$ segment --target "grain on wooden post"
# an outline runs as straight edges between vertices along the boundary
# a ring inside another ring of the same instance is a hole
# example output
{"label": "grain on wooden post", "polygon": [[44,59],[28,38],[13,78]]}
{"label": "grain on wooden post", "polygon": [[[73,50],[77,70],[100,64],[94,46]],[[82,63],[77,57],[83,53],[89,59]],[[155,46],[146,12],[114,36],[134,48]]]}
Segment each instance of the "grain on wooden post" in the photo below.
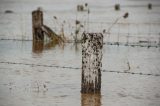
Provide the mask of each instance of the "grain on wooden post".
{"label": "grain on wooden post", "polygon": [[43,12],[39,9],[38,9],[32,12],[32,29],[33,37],[33,41],[38,40],[44,40],[44,36],[43,32],[41,28],[43,25]]}
{"label": "grain on wooden post", "polygon": [[102,61],[102,55],[103,39],[103,35],[100,33],[83,33],[82,36],[82,72],[81,89],[81,93],[100,93],[101,89],[101,76],[102,64],[101,59]]}

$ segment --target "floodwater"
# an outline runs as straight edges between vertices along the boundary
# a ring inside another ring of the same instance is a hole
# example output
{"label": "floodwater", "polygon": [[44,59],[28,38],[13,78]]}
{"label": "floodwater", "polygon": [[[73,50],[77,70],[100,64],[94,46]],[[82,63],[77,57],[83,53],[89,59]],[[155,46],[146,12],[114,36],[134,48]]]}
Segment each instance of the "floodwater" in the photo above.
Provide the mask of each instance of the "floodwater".
{"label": "floodwater", "polygon": [[[91,104],[89,106],[108,106],[106,105],[115,106],[128,106],[126,105],[135,106],[159,106],[160,104],[160,63],[160,50],[159,48],[133,47],[118,46],[108,45],[104,45],[103,52],[103,57],[102,86],[102,90],[101,95],[81,95],[80,90],[81,86],[81,45],[79,44],[76,46],[72,43],[65,44],[63,48],[57,45],[54,47],[45,47],[35,52],[32,48],[32,41],[14,41],[2,40],[0,43],[1,48],[0,57],[0,102],[1,106],[64,106],[88,106],[87,104]],[[129,62],[131,68],[128,70],[127,62]]]}
{"label": "floodwater", "polygon": [[[101,94],[80,94],[81,82],[81,60],[82,56],[81,51],[81,44],[67,43],[63,45],[55,45],[54,43],[44,42],[43,46],[36,47],[32,43],[32,31],[31,12],[40,6],[44,11],[44,23],[53,29],[56,33],[60,33],[61,24],[65,19],[64,29],[67,39],[73,39],[74,34],[73,34],[75,29],[74,22],[76,18],[82,21],[82,22],[89,18],[85,13],[76,13],[76,4],[83,4],[87,2],[90,7],[89,26],[86,22],[86,28],[82,29],[81,32],[84,30],[100,32],[104,29],[108,29],[111,23],[118,17],[122,16],[125,12],[129,12],[129,17],[126,19],[121,19],[113,28],[110,33],[110,37],[104,34],[104,42],[116,42],[119,34],[119,42],[138,42],[142,40],[151,42],[147,46],[153,42],[159,43],[160,15],[159,7],[160,3],[158,0],[124,0],[120,1],[106,0],[99,1],[87,0],[88,1],[74,0],[48,0],[44,1],[40,0],[1,0],[0,3],[0,76],[0,106],[160,106],[160,46],[150,47],[115,45],[108,45],[105,43],[103,47],[102,72],[102,85]],[[120,11],[115,11],[114,7],[115,2],[123,5]],[[151,2],[153,6],[152,10],[148,10],[146,5]],[[5,13],[6,10],[12,10],[14,13]],[[53,19],[53,16],[58,17],[58,21]],[[126,36],[130,37],[128,41]],[[41,43],[37,45],[42,45]]]}

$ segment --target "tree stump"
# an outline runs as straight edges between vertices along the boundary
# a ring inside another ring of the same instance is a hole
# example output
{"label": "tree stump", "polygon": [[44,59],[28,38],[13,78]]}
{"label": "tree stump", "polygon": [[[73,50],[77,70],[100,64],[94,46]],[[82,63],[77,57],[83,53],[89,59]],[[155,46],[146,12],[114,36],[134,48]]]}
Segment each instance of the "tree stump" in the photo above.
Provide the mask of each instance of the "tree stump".
{"label": "tree stump", "polygon": [[100,33],[83,33],[82,38],[82,72],[81,89],[81,93],[100,93],[101,91],[101,76],[102,64],[101,59],[102,61],[102,55],[103,39],[103,35]]}

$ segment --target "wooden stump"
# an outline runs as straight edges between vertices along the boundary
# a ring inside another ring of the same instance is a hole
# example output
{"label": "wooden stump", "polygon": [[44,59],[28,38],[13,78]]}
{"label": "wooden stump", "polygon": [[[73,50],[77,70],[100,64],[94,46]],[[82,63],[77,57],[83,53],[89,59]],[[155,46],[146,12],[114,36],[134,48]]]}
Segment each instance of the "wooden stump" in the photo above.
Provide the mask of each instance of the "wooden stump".
{"label": "wooden stump", "polygon": [[44,35],[41,27],[43,26],[43,12],[39,9],[38,9],[32,12],[32,29],[33,37],[33,41],[38,40],[42,40],[43,42],[44,38]]}
{"label": "wooden stump", "polygon": [[103,39],[103,35],[100,33],[83,33],[82,38],[82,72],[81,89],[81,93],[100,93],[101,91],[101,76],[102,64],[101,59],[102,61],[102,55]]}

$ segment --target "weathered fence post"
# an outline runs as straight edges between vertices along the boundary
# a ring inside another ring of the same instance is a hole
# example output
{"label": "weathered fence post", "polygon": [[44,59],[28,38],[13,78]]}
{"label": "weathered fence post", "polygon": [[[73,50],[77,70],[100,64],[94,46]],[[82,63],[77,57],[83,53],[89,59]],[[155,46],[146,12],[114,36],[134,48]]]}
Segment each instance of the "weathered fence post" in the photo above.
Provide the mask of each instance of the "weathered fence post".
{"label": "weathered fence post", "polygon": [[81,93],[100,93],[101,91],[101,76],[102,64],[101,59],[102,61],[102,55],[103,39],[103,35],[100,33],[83,33],[82,38],[82,72],[81,89]]}
{"label": "weathered fence post", "polygon": [[40,8],[32,12],[32,29],[33,37],[33,41],[38,40],[44,40],[44,35],[42,30],[43,22],[43,13],[40,9]]}

